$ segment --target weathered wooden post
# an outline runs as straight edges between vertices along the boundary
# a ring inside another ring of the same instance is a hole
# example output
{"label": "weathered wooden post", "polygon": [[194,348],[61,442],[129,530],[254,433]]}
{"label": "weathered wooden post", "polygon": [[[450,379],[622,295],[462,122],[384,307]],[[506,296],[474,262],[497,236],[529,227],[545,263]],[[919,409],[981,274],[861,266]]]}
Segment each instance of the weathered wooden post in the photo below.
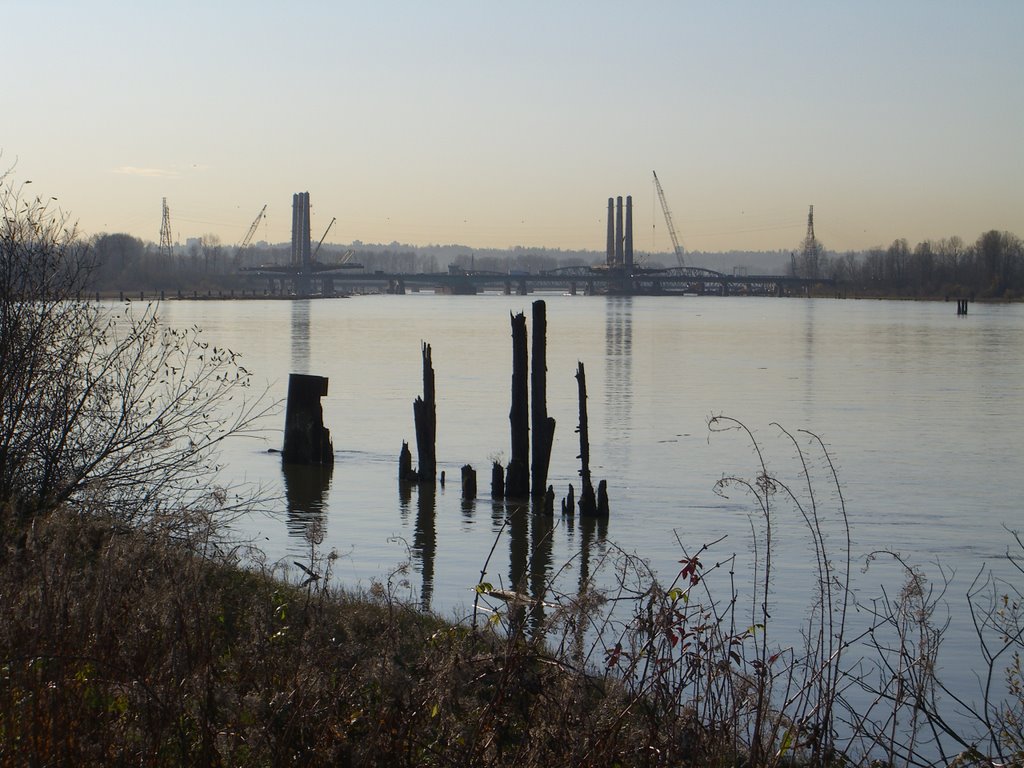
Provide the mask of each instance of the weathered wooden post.
{"label": "weathered wooden post", "polygon": [[430,344],[422,343],[423,372],[423,396],[416,398],[413,405],[419,464],[418,469],[419,482],[434,485],[436,481],[436,416],[434,371],[432,365]]}
{"label": "weathered wooden post", "polygon": [[553,486],[549,485],[542,499],[542,511],[545,516],[553,516],[553,509],[555,494]]}
{"label": "weathered wooden post", "polygon": [[532,399],[532,444],[531,487],[535,502],[544,498],[547,486],[547,479],[555,427],[555,419],[548,416],[546,405],[546,307],[544,300],[533,301],[533,332],[531,377]]}
{"label": "weathered wooden post", "polygon": [[492,499],[504,499],[505,495],[504,473],[504,469],[498,461],[494,461],[492,465],[491,490],[491,495]]}
{"label": "weathered wooden post", "polygon": [[323,415],[320,399],[328,394],[328,381],[327,377],[291,373],[289,379],[284,438],[282,457],[285,464],[333,464],[334,456],[329,430],[323,426]]}
{"label": "weathered wooden post", "polygon": [[467,464],[461,468],[462,482],[462,498],[466,500],[471,500],[477,498],[477,481],[476,472],[471,465]]}
{"label": "weathered wooden post", "polygon": [[566,498],[561,501],[561,511],[563,516],[573,517],[575,513],[575,496],[573,484],[570,484]]}
{"label": "weathered wooden post", "polygon": [[580,440],[580,452],[581,468],[579,473],[581,478],[581,490],[579,504],[580,513],[584,516],[595,516],[597,507],[589,464],[589,438],[586,400],[587,396],[584,364],[580,361],[578,365],[578,369],[575,377],[578,381],[579,423],[577,430]]}
{"label": "weathered wooden post", "polygon": [[511,458],[507,470],[505,488],[506,498],[515,499],[526,499],[529,495],[529,419],[528,396],[528,357],[526,320],[523,312],[511,317],[513,345],[513,366],[510,417],[511,439]]}
{"label": "weathered wooden post", "polygon": [[599,483],[597,495],[597,515],[600,517],[608,517],[609,513],[609,504],[607,490],[607,481],[603,478]]}
{"label": "weathered wooden post", "polygon": [[403,440],[399,460],[399,479],[400,483],[410,483],[415,482],[418,478],[417,474],[412,468],[412,456],[407,442]]}

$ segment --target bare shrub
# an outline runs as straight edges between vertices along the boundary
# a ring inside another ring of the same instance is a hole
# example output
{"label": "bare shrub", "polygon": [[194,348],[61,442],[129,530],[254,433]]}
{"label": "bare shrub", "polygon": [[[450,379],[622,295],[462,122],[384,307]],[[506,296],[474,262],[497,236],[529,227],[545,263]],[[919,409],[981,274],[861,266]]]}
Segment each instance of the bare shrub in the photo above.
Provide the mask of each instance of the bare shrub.
{"label": "bare shrub", "polygon": [[213,487],[213,449],[222,439],[248,431],[265,408],[260,397],[248,397],[250,377],[234,353],[205,343],[198,328],[176,330],[163,327],[152,304],[137,313],[129,304],[115,309],[86,299],[95,264],[64,213],[42,198],[29,196],[5,174],[0,180],[0,501],[24,518],[68,504],[82,512],[99,510],[127,521],[182,525],[182,536],[190,532],[183,509],[200,512],[192,522],[208,523],[210,510],[230,510],[235,500],[227,490]]}

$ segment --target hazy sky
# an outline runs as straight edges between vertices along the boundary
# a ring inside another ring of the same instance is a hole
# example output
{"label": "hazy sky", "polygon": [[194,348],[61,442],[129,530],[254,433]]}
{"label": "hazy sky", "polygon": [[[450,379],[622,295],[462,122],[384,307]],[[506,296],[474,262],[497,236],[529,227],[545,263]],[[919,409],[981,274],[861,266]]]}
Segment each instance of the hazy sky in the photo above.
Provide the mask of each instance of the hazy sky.
{"label": "hazy sky", "polygon": [[477,247],[540,246],[604,250],[607,197],[633,195],[636,250],[671,250],[650,172],[657,171],[685,247],[702,250],[797,248],[804,234],[808,204],[814,204],[817,235],[829,249],[843,250],[958,235],[970,241],[989,228],[1024,234],[1024,6],[1022,0],[887,0],[606,2],[602,0],[374,2],[0,0],[5,76],[0,89],[0,162],[38,194],[56,197],[86,233],[125,232],[157,242],[166,196],[176,239],[214,233],[226,244],[239,243],[264,203],[268,213],[256,239],[289,240],[293,192],[310,191],[315,241],[336,216],[329,242],[461,243]]}

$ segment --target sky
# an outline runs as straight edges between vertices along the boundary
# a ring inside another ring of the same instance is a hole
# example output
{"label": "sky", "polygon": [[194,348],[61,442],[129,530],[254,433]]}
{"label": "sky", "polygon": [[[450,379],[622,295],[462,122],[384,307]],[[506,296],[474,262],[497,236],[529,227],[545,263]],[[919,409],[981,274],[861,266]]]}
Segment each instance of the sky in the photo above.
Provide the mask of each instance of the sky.
{"label": "sky", "polygon": [[672,251],[651,172],[661,181],[679,238],[688,251],[795,250],[805,235],[809,205],[814,205],[816,235],[827,249],[842,251],[958,236],[970,242],[991,228],[1024,235],[1024,8],[1022,0],[720,0],[577,1],[385,0],[370,2],[0,0],[5,76],[0,91],[0,168],[36,195],[55,198],[85,236],[120,231],[157,242],[166,198],[175,240],[214,234],[226,245],[239,243],[266,204],[255,240],[289,241],[293,192],[310,192],[314,241],[335,218],[327,243],[461,244],[477,248],[535,247],[605,250],[607,198],[633,195],[636,251]]}

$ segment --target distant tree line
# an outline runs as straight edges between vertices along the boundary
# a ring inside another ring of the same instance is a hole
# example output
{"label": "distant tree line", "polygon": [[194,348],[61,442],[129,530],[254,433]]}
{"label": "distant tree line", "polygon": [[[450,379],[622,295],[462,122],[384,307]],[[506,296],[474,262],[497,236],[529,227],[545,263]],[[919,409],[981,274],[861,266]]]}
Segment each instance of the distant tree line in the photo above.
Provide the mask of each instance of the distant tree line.
{"label": "distant tree line", "polygon": [[1016,299],[1024,298],[1024,242],[1013,233],[991,230],[981,235],[972,245],[957,237],[922,241],[912,248],[906,239],[896,239],[887,248],[877,247],[864,251],[829,254],[819,247],[818,253],[805,247],[801,252],[793,254],[790,271],[798,276],[832,278],[841,289],[865,294],[916,297],[952,296],[981,298]]}
{"label": "distant tree line", "polygon": [[[875,247],[865,251],[829,252],[819,241],[807,242],[787,257],[786,252],[687,253],[687,264],[727,272],[741,269],[752,274],[790,274],[802,277],[832,279],[838,290],[862,294],[919,297],[959,296],[981,298],[1018,299],[1024,297],[1024,243],[1013,233],[990,230],[970,244],[957,237],[923,241],[912,247],[906,239],[897,239],[887,247]],[[216,236],[206,235],[164,254],[157,246],[125,233],[95,235],[87,243],[98,266],[93,278],[96,292],[222,292],[251,289],[260,284],[246,271],[260,266],[288,264],[291,246],[261,244],[241,249],[222,245]],[[489,272],[527,271],[533,273],[562,267],[603,263],[604,252],[539,248],[475,249],[461,245],[412,246],[399,244],[373,245],[355,241],[349,246],[326,243],[317,254],[317,262],[330,265],[344,261],[389,273],[430,273],[447,271],[449,265]],[[638,254],[638,264],[651,269],[676,265],[671,254]]]}

